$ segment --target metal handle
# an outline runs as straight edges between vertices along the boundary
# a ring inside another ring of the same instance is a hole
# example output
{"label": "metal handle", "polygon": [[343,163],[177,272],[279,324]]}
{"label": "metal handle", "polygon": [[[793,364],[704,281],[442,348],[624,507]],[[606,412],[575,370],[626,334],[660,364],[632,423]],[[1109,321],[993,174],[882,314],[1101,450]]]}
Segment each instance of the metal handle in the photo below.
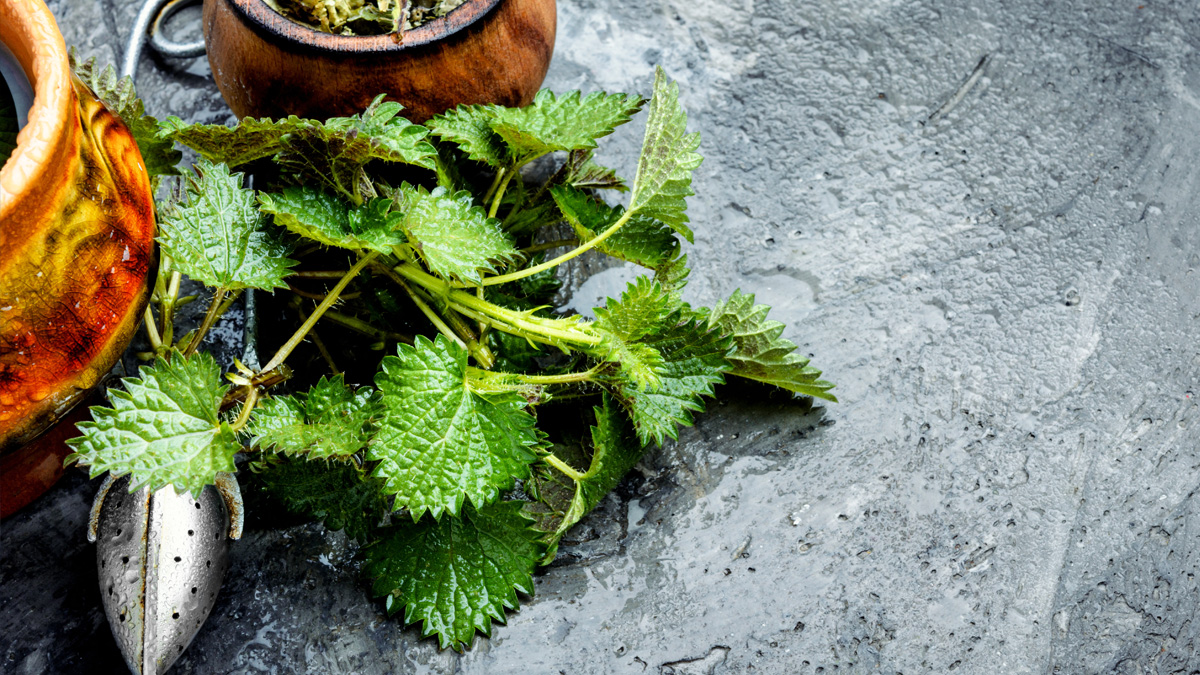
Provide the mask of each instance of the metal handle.
{"label": "metal handle", "polygon": [[188,58],[200,56],[206,52],[203,40],[186,43],[180,43],[169,40],[163,35],[162,26],[167,20],[184,7],[194,4],[201,0],[147,0],[139,11],[127,44],[121,70],[121,76],[135,77],[142,50],[148,35],[150,45],[163,56],[173,58]]}

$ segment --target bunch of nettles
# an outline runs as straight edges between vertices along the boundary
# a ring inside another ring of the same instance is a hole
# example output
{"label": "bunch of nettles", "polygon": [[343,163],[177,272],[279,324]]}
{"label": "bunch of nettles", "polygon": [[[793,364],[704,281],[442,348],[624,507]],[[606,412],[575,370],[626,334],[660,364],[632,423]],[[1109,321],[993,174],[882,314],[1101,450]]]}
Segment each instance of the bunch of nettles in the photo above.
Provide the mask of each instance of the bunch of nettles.
{"label": "bunch of nettles", "polygon": [[[658,69],[636,174],[631,185],[592,160],[595,143],[648,104],[638,96],[543,92],[527,107],[462,106],[418,126],[399,116],[401,106],[377,98],[361,115],[324,121],[245,119],[233,127],[148,119],[127,84],[86,64],[84,77],[132,126],[153,173],[168,175],[179,158],[172,141],[189,147],[201,157],[174,199],[159,205],[160,271],[145,323],[155,362],[110,391],[111,408],[95,407],[71,458],[97,474],[132,475],[132,485],[198,492],[245,452],[267,485],[290,509],[314,516],[365,545],[366,569],[390,614],[399,611],[446,647],[462,648],[533,590],[532,571],[554,559],[560,538],[608,493],[649,447],[674,437],[727,375],[765,382],[805,396],[834,400],[830,387],[752,296],[738,291],[712,308],[692,307],[679,296],[689,274],[680,239],[692,240],[685,209],[694,169],[701,163],[698,134],[688,133],[676,86]],[[352,263],[265,366],[225,372],[199,348],[207,331],[243,289],[288,289],[288,275],[303,276],[291,255],[316,246],[344,249]],[[395,336],[363,317],[339,314],[341,322],[397,341],[394,355],[383,357],[373,382],[358,386],[340,375],[325,376],[305,392],[272,396],[268,386],[287,377],[284,362],[354,279],[365,275],[403,300],[395,309],[426,328],[413,336]],[[646,268],[618,299],[608,299],[591,321],[551,311],[555,267],[591,250]],[[584,401],[595,421],[578,443],[554,442],[538,427],[540,413]],[[182,274],[213,289],[201,327],[175,340],[174,319]],[[565,162],[539,185],[521,169],[552,153],[565,153]],[[266,160],[276,176],[248,188],[245,176],[230,169]],[[628,192],[628,206],[610,206],[596,196],[601,189]],[[410,180],[395,180],[397,165],[410,167]]]}

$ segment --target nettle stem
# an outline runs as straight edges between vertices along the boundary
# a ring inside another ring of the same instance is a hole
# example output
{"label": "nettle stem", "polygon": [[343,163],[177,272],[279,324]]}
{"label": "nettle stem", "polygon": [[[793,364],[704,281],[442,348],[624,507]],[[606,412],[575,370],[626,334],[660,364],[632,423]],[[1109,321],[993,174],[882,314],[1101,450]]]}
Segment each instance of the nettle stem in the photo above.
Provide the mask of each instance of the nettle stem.
{"label": "nettle stem", "polygon": [[565,344],[580,348],[596,347],[603,341],[600,337],[560,319],[548,319],[535,316],[530,313],[513,311],[480,299],[471,293],[453,288],[448,282],[428,274],[409,264],[402,264],[391,269],[397,274],[429,290],[431,294],[444,298],[450,308],[471,318],[491,324],[494,328],[516,335],[559,346]]}
{"label": "nettle stem", "polygon": [[[616,222],[601,234],[576,248],[562,255],[538,265],[514,272],[502,275],[483,278],[481,286],[491,286],[526,278],[555,267],[576,257],[595,247],[614,234],[625,225],[632,216],[635,211],[626,211]],[[466,288],[476,286],[473,284],[457,283],[451,285],[455,288]]]}
{"label": "nettle stem", "polygon": [[182,351],[183,356],[187,356],[195,352],[198,348],[209,330],[220,314],[220,309],[226,296],[229,292],[227,288],[219,287],[214,292],[214,294],[203,320],[190,342]]}
{"label": "nettle stem", "polygon": [[514,169],[506,172],[505,176],[501,181],[491,202],[488,214],[488,218],[495,218],[507,187],[513,176],[519,173]]}
{"label": "nettle stem", "polygon": [[255,407],[259,396],[257,387],[252,386],[248,386],[248,392],[238,417],[232,426],[233,431],[240,431],[248,421],[251,413]]}
{"label": "nettle stem", "polygon": [[585,474],[578,471],[564,462],[553,454],[549,454],[542,457],[542,460],[576,482],[580,482],[585,478]]}
{"label": "nettle stem", "polygon": [[178,305],[177,299],[181,282],[182,274],[178,271],[172,271],[165,293],[161,299],[160,310],[160,318],[162,322],[162,328],[161,332],[163,344],[168,348],[173,345],[174,335],[174,319],[175,309]]}
{"label": "nettle stem", "polygon": [[303,340],[308,333],[325,312],[339,299],[340,294],[350,282],[360,271],[374,260],[378,253],[373,251],[360,258],[358,262],[348,271],[328,293],[325,298],[296,332],[276,353],[272,358],[261,370],[268,371],[282,364],[291,353]]}
{"label": "nettle stem", "polygon": [[145,309],[144,316],[144,323],[148,339],[154,353],[157,354],[162,350],[162,340],[159,334],[154,316],[150,305],[148,304]]}

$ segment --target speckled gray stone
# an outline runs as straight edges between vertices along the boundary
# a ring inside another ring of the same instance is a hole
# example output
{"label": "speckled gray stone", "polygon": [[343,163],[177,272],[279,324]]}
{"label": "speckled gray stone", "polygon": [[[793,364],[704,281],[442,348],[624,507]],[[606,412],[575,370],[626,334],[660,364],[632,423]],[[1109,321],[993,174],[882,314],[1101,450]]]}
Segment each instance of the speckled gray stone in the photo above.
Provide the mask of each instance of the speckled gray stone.
{"label": "speckled gray stone", "polygon": [[[666,0],[634,4],[560,0],[558,43],[548,87],[647,92],[657,63],[680,81],[691,127],[705,137],[690,210],[697,234],[691,300],[708,303],[738,287],[756,292],[839,388],[823,416],[753,390],[726,387],[725,400],[649,459],[573,533],[558,561],[537,578],[537,596],[464,655],[444,651],[387,618],[369,596],[343,537],[312,525],[252,530],[231,549],[232,570],[212,616],[174,673],[942,673],[1189,673],[1200,670],[1197,615],[1200,349],[1200,7],[1191,1],[891,0]],[[120,672],[120,662],[103,619],[83,523],[94,486],[75,476],[4,524],[0,571],[0,669],[15,673]],[[204,122],[228,119],[201,61],[173,65],[146,57],[139,83],[152,111]],[[111,60],[136,8],[123,3],[59,0],[51,4],[70,41]],[[630,176],[641,134],[635,122],[606,143],[601,158]],[[619,289],[630,271],[614,267],[583,281],[580,268],[568,271],[584,302]]]}

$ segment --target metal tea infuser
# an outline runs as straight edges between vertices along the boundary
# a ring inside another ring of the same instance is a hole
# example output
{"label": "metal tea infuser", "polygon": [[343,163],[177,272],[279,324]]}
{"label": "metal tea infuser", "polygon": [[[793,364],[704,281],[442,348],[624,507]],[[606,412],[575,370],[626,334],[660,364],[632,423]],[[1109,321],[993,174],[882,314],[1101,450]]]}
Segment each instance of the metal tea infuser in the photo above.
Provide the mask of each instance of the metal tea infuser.
{"label": "metal tea infuser", "polygon": [[[130,493],[130,477],[106,477],[93,501],[87,539],[96,544],[98,576],[103,605],[115,639],[131,672],[141,675],[158,675],[167,671],[189,645],[212,610],[228,566],[229,541],[240,538],[243,524],[242,500],[235,475],[223,472],[217,476],[216,486],[205,486],[198,499],[167,486],[151,493],[147,486]],[[139,11],[125,51],[120,75],[134,77],[145,42],[165,57],[186,58],[204,55],[204,42],[178,43],[165,38],[161,27],[173,14],[198,0],[148,0]],[[254,336],[253,296],[246,298],[246,362],[257,367]]]}

